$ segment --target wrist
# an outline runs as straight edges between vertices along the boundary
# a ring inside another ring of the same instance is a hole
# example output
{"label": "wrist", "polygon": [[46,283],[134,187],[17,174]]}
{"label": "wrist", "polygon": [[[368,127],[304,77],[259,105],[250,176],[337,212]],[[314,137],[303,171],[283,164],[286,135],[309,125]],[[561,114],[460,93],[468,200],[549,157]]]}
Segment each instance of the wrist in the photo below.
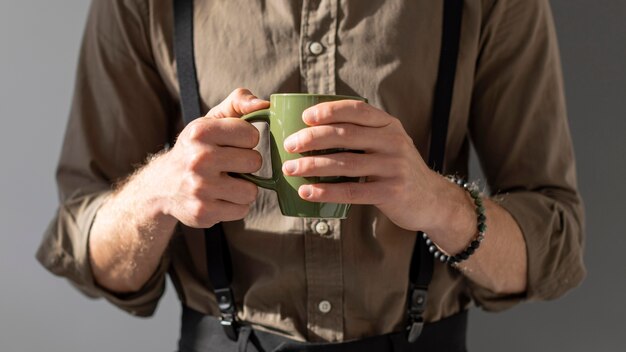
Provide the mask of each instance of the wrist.
{"label": "wrist", "polygon": [[442,249],[448,253],[457,253],[465,248],[467,244],[474,237],[477,223],[474,203],[470,195],[461,187],[451,182],[444,177],[434,172],[433,173],[434,177],[433,186],[433,195],[430,208],[431,210],[430,222],[425,226],[421,230],[427,233],[432,240]]}
{"label": "wrist", "polygon": [[123,186],[119,189],[119,196],[127,200],[136,209],[140,209],[141,215],[137,218],[142,223],[150,223],[167,228],[175,226],[177,219],[169,213],[170,206],[165,185],[166,185],[167,173],[163,172],[165,166],[167,162],[166,158],[168,153],[160,153],[150,158],[146,165],[134,173]]}

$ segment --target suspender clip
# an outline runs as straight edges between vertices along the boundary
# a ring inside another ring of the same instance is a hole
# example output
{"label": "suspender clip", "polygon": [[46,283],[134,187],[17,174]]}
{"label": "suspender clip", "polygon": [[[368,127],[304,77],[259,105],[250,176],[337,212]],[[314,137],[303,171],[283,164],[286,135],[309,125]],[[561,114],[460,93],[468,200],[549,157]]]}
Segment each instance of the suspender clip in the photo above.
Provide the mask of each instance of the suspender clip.
{"label": "suspender clip", "polygon": [[228,337],[233,341],[237,341],[238,337],[239,324],[236,320],[236,313],[234,297],[232,290],[229,286],[228,288],[216,289],[215,292],[217,302],[220,313],[220,323]]}
{"label": "suspender clip", "polygon": [[409,290],[408,314],[409,318],[407,329],[409,331],[408,338],[409,343],[415,342],[421,334],[424,324],[423,314],[425,310],[427,297],[427,288],[421,288],[415,285],[410,285]]}

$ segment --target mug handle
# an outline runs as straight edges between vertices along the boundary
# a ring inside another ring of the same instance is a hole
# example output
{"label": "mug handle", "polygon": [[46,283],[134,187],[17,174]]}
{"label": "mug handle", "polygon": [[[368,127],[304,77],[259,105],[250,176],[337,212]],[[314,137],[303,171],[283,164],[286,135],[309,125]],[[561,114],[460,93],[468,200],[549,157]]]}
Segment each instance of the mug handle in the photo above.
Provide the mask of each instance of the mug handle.
{"label": "mug handle", "polygon": [[[271,178],[264,178],[250,174],[244,173],[229,173],[235,176],[247,180],[255,184],[260,187],[272,190],[276,190],[277,186],[277,181],[273,178],[273,174]],[[263,122],[270,123],[270,109],[261,109],[263,110],[258,110],[240,117],[250,123],[255,122]]]}

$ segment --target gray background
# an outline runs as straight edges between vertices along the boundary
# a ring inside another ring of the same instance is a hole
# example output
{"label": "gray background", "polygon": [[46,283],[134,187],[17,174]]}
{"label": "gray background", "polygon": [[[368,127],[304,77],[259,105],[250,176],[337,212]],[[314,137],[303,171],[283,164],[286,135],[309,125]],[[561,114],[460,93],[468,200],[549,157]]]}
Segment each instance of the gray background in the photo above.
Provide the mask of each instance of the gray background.
{"label": "gray background", "polygon": [[[1,0],[0,5],[0,168],[0,351],[170,351],[174,350],[178,333],[180,310],[171,285],[152,319],[132,318],[104,302],[87,300],[65,282],[47,274],[33,258],[42,233],[54,211],[57,199],[53,177],[68,111],[79,42],[89,1]],[[587,206],[587,241],[586,258],[589,274],[582,286],[558,301],[524,304],[502,314],[489,314],[474,310],[471,317],[469,341],[472,351],[626,351],[624,331],[626,312],[626,231],[624,211],[626,164],[626,66],[626,0],[556,0],[552,2],[559,35],[566,82],[571,127],[577,153],[580,187]]]}

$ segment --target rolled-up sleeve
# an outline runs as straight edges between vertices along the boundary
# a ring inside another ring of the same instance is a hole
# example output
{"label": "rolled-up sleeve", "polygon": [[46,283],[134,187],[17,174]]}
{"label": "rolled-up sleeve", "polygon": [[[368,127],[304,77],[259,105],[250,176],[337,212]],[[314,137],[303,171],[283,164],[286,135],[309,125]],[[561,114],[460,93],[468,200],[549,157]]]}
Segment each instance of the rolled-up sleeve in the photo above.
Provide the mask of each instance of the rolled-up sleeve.
{"label": "rolled-up sleeve", "polygon": [[90,297],[103,297],[119,307],[135,315],[146,316],[152,314],[165,286],[165,275],[168,265],[168,254],[164,256],[157,270],[140,291],[123,295],[112,294],[97,285],[91,271],[89,253],[89,233],[99,208],[110,193],[113,185],[127,177],[152,154],[163,148],[170,140],[172,116],[177,116],[177,106],[155,67],[149,35],[149,21],[147,3],[142,1],[94,0],[91,6],[82,44],[73,101],[57,172],[57,181],[60,198],[60,204],[56,215],[46,231],[36,256],[43,266],[53,273],[64,277]]}
{"label": "rolled-up sleeve", "polygon": [[528,263],[528,277],[527,290],[523,295],[503,296],[472,284],[471,290],[474,301],[485,309],[497,311],[508,308],[521,300],[545,300],[557,298],[580,283],[585,275],[583,260],[583,207],[577,188],[575,161],[566,113],[558,47],[548,0],[498,0],[486,15],[480,45],[481,51],[477,64],[470,123],[470,133],[494,199],[510,213],[521,229],[526,243]]}

